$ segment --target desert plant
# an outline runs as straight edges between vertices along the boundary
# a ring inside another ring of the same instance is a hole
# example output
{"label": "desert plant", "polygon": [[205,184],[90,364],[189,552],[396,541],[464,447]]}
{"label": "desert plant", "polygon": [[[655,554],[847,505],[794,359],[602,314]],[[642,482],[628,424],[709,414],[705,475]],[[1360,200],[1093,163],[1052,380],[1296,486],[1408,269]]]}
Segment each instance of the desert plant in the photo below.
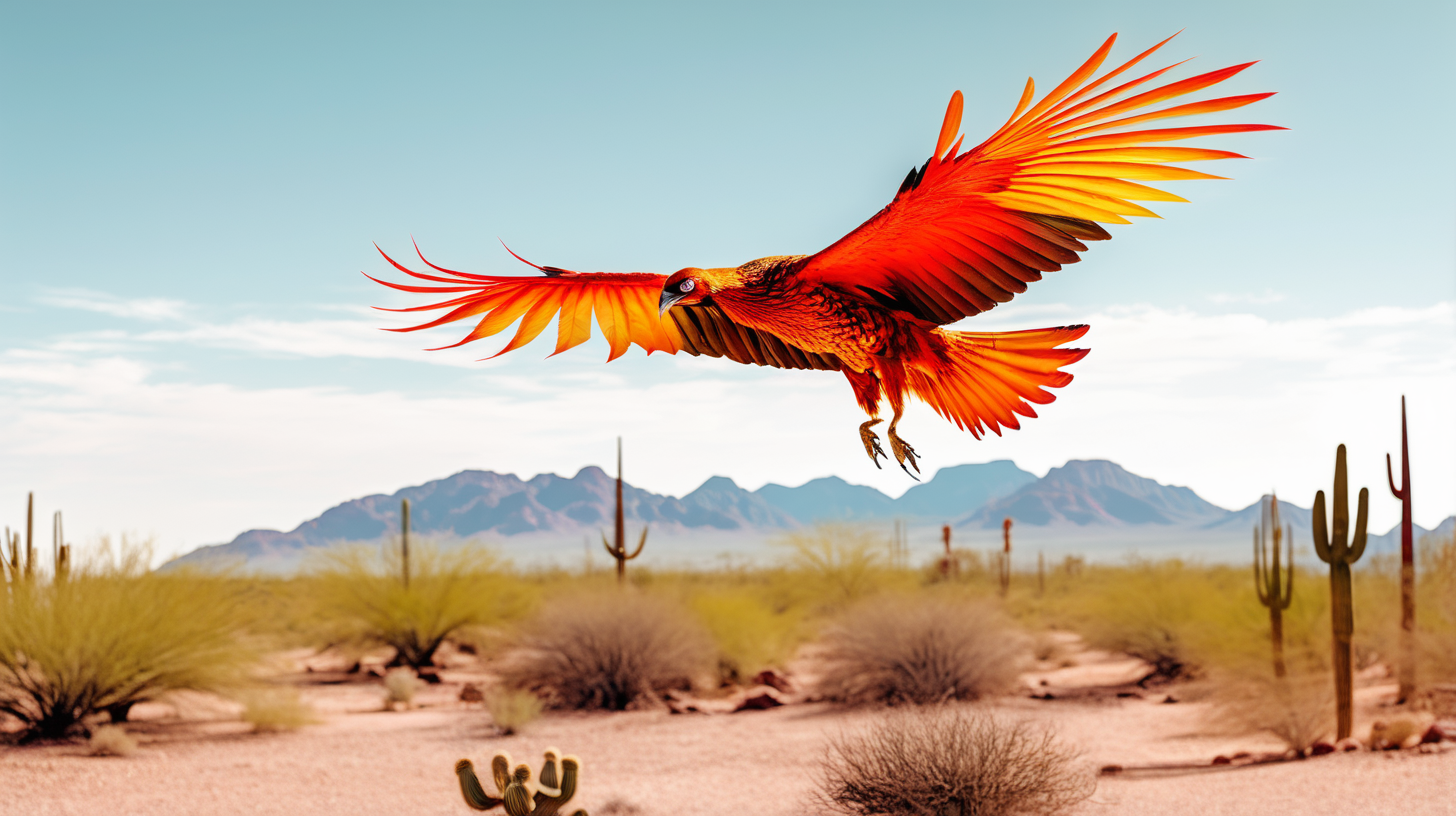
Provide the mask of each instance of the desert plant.
{"label": "desert plant", "polygon": [[1363,554],[1366,543],[1366,526],[1368,506],[1368,489],[1361,488],[1358,498],[1357,520],[1353,535],[1347,540],[1349,521],[1346,458],[1346,447],[1341,443],[1337,449],[1333,494],[1332,520],[1328,532],[1326,525],[1325,496],[1323,491],[1317,491],[1312,518],[1314,544],[1317,555],[1330,566],[1330,591],[1337,715],[1337,740],[1350,737],[1353,725],[1353,670],[1351,654],[1351,640],[1353,632],[1353,610],[1351,598],[1351,567]]}
{"label": "desert plant", "polygon": [[554,706],[622,710],[644,696],[672,688],[687,688],[712,662],[711,640],[692,616],[673,603],[635,592],[581,594],[549,604],[526,630],[519,649],[500,669],[505,687],[536,692]]}
{"label": "desert plant", "polygon": [[1404,394],[1401,400],[1401,426],[1402,486],[1397,488],[1394,481],[1390,455],[1386,456],[1388,481],[1392,494],[1401,501],[1401,569],[1400,578],[1401,600],[1401,628],[1397,702],[1404,704],[1414,695],[1416,678],[1415,587],[1415,569],[1410,475],[1405,404]]}
{"label": "desert plant", "polygon": [[881,540],[872,531],[841,524],[820,524],[811,529],[792,532],[778,539],[777,545],[788,552],[784,564],[794,573],[801,590],[816,595],[829,607],[839,606],[862,598],[879,588],[885,569]]}
{"label": "desert plant", "polygon": [[891,713],[859,733],[844,734],[831,742],[822,765],[821,805],[837,813],[894,816],[1038,816],[1062,813],[1091,795],[1096,783],[1090,772],[1077,766],[1077,752],[1060,743],[1050,729],[957,707],[938,706]]}
{"label": "desert plant", "polygon": [[236,683],[255,658],[240,630],[241,592],[229,579],[178,572],[162,574],[147,571],[147,548],[123,542],[120,562],[98,553],[89,563],[72,565],[67,581],[22,580],[0,599],[0,710],[20,720],[28,737],[60,738],[79,728],[86,716],[109,710],[116,721],[124,718],[131,705],[176,689],[224,689]]}
{"label": "desert plant", "polygon": [[524,727],[537,719],[543,710],[543,704],[537,696],[527,691],[504,689],[499,689],[486,696],[485,703],[493,722],[503,735],[510,735],[520,732]]}
{"label": "desert plant", "polygon": [[1294,573],[1292,527],[1288,536],[1290,545],[1286,572],[1281,576],[1281,547],[1284,534],[1280,527],[1277,493],[1268,505],[1272,535],[1266,530],[1263,517],[1254,531],[1254,576],[1257,599],[1269,612],[1273,664],[1276,677],[1283,678],[1286,674],[1283,645],[1283,612],[1288,609],[1292,599],[1292,586]]}
{"label": "desert plant", "polygon": [[402,667],[389,670],[385,675],[383,684],[385,691],[384,701],[385,707],[391,709],[397,704],[402,704],[407,708],[419,690],[421,682],[413,670]]}
{"label": "desert plant", "polygon": [[722,590],[695,594],[690,601],[691,607],[708,630],[717,646],[720,681],[741,682],[772,665],[780,665],[789,658],[798,644],[803,627],[801,617],[792,610],[777,611],[752,592]]}
{"label": "desert plant", "polygon": [[604,533],[602,537],[603,545],[609,555],[615,560],[618,585],[626,584],[626,562],[636,558],[641,554],[649,531],[644,527],[636,549],[629,553],[626,545],[623,494],[622,459],[621,437],[617,438],[617,456],[618,472],[616,482],[614,540],[609,545]]}
{"label": "desert plant", "polygon": [[992,606],[938,599],[889,596],[862,604],[841,617],[826,633],[818,691],[827,699],[848,703],[927,704],[953,699],[968,700],[1004,691],[1013,685],[1030,646]]}
{"label": "desert plant", "polygon": [[[523,763],[512,770],[510,756],[502,751],[492,759],[492,775],[498,794],[492,795],[485,792],[470,760],[462,759],[455,763],[463,797],[470,808],[487,811],[502,804],[508,816],[553,816],[575,795],[581,762],[575,756],[562,757],[556,748],[547,748],[538,780],[532,785],[530,768]],[[586,811],[578,809],[572,816],[586,816]],[[560,776],[557,770],[558,759],[561,765]]]}
{"label": "desert plant", "polygon": [[1273,678],[1266,676],[1250,675],[1234,679],[1226,678],[1218,684],[1213,696],[1212,717],[1218,726],[1246,732],[1261,732],[1270,734],[1281,740],[1289,749],[1303,753],[1332,731],[1331,713],[1333,698],[1327,677],[1321,674],[1298,674]]}
{"label": "desert plant", "polygon": [[1003,549],[998,564],[999,568],[998,577],[999,590],[1002,597],[1006,596],[1010,588],[1011,570],[1011,552],[1012,548],[1011,535],[1013,520],[1009,516],[1003,520]]}
{"label": "desert plant", "polygon": [[93,730],[88,740],[88,753],[93,756],[127,757],[135,753],[138,747],[135,739],[119,726],[113,725],[102,725]]}
{"label": "desert plant", "polygon": [[417,546],[412,549],[409,585],[400,580],[402,552],[382,555],[366,547],[334,548],[319,554],[311,579],[315,606],[321,617],[334,623],[327,637],[333,643],[348,641],[387,645],[396,649],[395,663],[419,670],[432,665],[435,652],[446,638],[463,627],[496,622],[520,612],[526,597],[520,585],[512,582],[499,572],[495,558],[483,548],[467,545],[448,552]]}
{"label": "desert plant", "polygon": [[301,727],[319,722],[319,718],[313,708],[303,700],[297,690],[289,687],[269,687],[246,690],[238,695],[244,706],[240,719],[252,726],[255,732],[275,732],[296,730]]}

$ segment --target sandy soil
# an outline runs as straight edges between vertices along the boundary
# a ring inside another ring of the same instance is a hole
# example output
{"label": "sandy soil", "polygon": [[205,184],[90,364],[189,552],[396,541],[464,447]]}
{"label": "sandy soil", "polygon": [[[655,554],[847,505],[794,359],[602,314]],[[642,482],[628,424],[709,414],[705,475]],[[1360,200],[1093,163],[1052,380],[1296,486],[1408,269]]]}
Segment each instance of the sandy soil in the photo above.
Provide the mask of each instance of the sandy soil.
{"label": "sandy soil", "polygon": [[[594,814],[755,814],[769,816],[811,813],[819,760],[828,737],[870,721],[875,712],[847,712],[819,703],[799,703],[765,711],[674,715],[662,710],[608,714],[547,714],[519,736],[497,737],[486,712],[455,700],[461,681],[480,678],[459,670],[419,695],[411,711],[381,712],[378,683],[327,684],[332,674],[299,675],[307,697],[326,721],[288,734],[251,734],[226,704],[198,696],[139,708],[130,730],[142,744],[137,753],[127,758],[91,758],[81,744],[0,748],[0,814],[56,814],[432,814],[469,813],[458,792],[452,764],[464,756],[483,766],[500,749],[537,768],[542,749],[554,745],[582,757],[584,772],[574,803]],[[1456,814],[1456,745],[1437,752],[1357,752],[1257,767],[1101,778],[1096,793],[1077,814],[1383,814]],[[1207,762],[1216,755],[1278,750],[1277,742],[1256,736],[1209,735],[1210,713],[1204,702],[1165,703],[1169,690],[1149,694],[1125,685],[1144,671],[1138,662],[1084,651],[1075,666],[1027,675],[1028,693],[988,705],[1001,713],[1052,723],[1066,740],[1081,748],[1090,767],[1161,762]],[[1367,724],[1390,689],[1376,684],[1361,691]],[[734,698],[704,703],[717,712],[731,707]],[[1053,700],[1031,699],[1030,692],[1054,690]]]}

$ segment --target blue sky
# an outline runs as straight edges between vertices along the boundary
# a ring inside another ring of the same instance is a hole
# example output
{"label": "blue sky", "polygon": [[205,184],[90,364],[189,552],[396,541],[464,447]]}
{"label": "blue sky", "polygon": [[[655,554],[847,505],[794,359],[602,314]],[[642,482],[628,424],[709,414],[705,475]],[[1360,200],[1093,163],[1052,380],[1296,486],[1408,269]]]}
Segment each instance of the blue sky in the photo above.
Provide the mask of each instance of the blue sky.
{"label": "blue sky", "polygon": [[821,249],[885,204],[908,168],[929,155],[950,92],[965,91],[967,141],[974,144],[1005,120],[1028,74],[1050,88],[1116,30],[1123,58],[1182,28],[1167,61],[1198,56],[1190,71],[1263,60],[1221,88],[1230,93],[1278,90],[1278,96],[1216,121],[1266,121],[1292,130],[1202,141],[1255,157],[1211,169],[1234,180],[1176,186],[1192,203],[1156,207],[1165,219],[1112,228],[1114,239],[970,326],[1000,330],[1089,321],[1091,353],[1043,416],[1003,438],[978,443],[920,407],[901,426],[931,467],[1009,457],[1038,474],[1069,459],[1102,457],[1235,508],[1273,487],[1301,505],[1329,481],[1335,444],[1350,445],[1353,482],[1372,488],[1372,526],[1387,529],[1399,512],[1384,483],[1382,454],[1397,449],[1399,394],[1410,397],[1418,523],[1433,525],[1456,508],[1456,433],[1446,416],[1456,398],[1456,165],[1451,149],[1454,11],[1445,3],[1148,3],[717,4],[706,9],[680,4],[6,4],[0,14],[0,523],[15,524],[32,488],[44,512],[64,507],[75,538],[130,531],[155,536],[162,554],[224,540],[249,527],[291,527],[335,502],[476,467],[529,474],[607,463],[615,435],[626,436],[633,482],[679,496],[716,473],[751,488],[833,474],[898,495],[911,483],[896,471],[875,472],[856,443],[859,413],[839,375],[759,370],[712,361],[631,355],[606,367],[599,341],[543,363],[550,339],[490,363],[476,363],[504,342],[426,354],[464,330],[402,336],[376,331],[399,322],[368,307],[408,302],[359,276],[385,270],[370,242],[406,256],[412,234],[434,262],[476,272],[524,272],[496,239],[538,262],[586,270],[662,272]]}

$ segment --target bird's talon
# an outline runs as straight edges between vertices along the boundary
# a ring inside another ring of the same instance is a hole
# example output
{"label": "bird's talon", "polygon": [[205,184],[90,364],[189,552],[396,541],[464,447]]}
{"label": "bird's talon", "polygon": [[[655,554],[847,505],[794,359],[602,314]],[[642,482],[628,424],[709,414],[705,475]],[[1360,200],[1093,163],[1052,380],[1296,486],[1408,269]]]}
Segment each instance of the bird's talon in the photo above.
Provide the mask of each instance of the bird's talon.
{"label": "bird's talon", "polygon": [[861,438],[868,455],[878,468],[883,469],[879,461],[880,457],[888,458],[880,444],[879,438],[870,428],[883,421],[879,419],[873,419],[861,424],[860,429]]}

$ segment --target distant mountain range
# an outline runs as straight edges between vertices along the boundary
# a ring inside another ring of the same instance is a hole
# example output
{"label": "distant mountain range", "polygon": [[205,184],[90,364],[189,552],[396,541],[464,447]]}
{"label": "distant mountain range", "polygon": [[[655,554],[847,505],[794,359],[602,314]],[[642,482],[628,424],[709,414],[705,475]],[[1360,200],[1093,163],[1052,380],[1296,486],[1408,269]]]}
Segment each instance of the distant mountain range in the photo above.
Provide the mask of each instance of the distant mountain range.
{"label": "distant mountain range", "polygon": [[[850,484],[837,477],[820,478],[794,488],[771,484],[749,492],[727,477],[713,477],[682,498],[660,495],[624,483],[624,511],[632,527],[649,524],[657,536],[732,538],[734,534],[759,537],[823,521],[871,522],[898,518],[917,525],[948,524],[967,530],[999,528],[1003,519],[1060,535],[1179,531],[1231,541],[1247,540],[1262,512],[1263,500],[1233,512],[1205,501],[1189,488],[1162,485],[1105,460],[1071,461],[1038,478],[1007,460],[943,468],[930,480],[893,499],[871,487]],[[472,470],[386,495],[373,495],[339,504],[291,531],[249,530],[228,543],[202,547],[175,560],[170,564],[297,562],[310,550],[345,542],[373,542],[398,533],[401,499],[411,501],[412,529],[424,536],[448,540],[479,538],[500,542],[514,537],[572,539],[612,526],[616,480],[594,465],[569,478],[544,473],[525,481],[515,475]],[[1281,521],[1294,527],[1296,541],[1308,541],[1310,510],[1281,501]],[[1398,551],[1399,527],[1384,535],[1370,537],[1371,553]],[[1435,531],[1449,534],[1456,520],[1448,517]]]}

